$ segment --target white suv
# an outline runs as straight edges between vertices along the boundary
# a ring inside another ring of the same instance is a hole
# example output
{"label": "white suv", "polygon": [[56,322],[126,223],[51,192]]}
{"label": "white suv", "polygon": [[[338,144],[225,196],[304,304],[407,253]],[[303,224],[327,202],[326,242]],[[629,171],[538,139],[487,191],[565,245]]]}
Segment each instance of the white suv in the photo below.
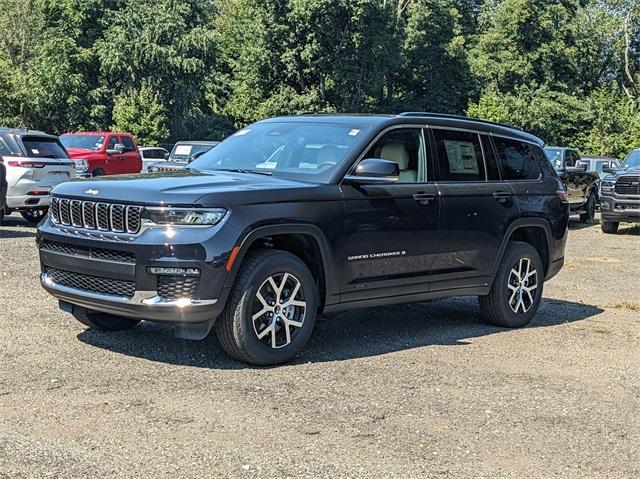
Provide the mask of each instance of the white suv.
{"label": "white suv", "polygon": [[15,211],[20,212],[25,219],[36,224],[46,215],[49,204],[49,191],[56,185],[64,181],[74,178],[76,165],[69,157],[66,151],[56,136],[50,135],[35,130],[0,128],[0,155],[6,168],[6,178],[8,186],[6,201],[5,214],[10,214]]}

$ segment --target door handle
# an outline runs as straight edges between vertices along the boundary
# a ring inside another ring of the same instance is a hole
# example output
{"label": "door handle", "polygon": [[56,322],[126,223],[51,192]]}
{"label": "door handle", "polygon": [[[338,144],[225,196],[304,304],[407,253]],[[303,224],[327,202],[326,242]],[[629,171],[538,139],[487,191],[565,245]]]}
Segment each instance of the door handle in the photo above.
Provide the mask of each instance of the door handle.
{"label": "door handle", "polygon": [[428,204],[436,198],[436,195],[432,193],[419,192],[412,195],[413,199],[419,204],[422,205],[426,205]]}
{"label": "door handle", "polygon": [[512,195],[512,194],[508,192],[499,191],[497,192],[492,193],[492,195],[499,203],[503,203],[507,202],[507,200],[511,199]]}

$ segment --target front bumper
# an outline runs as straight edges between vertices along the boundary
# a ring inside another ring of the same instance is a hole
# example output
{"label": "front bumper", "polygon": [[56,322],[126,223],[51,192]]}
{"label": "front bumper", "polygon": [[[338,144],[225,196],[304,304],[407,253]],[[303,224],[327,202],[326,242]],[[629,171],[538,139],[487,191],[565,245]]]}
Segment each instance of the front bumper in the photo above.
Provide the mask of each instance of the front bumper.
{"label": "front bumper", "polygon": [[[219,225],[211,228],[173,229],[148,229],[137,235],[118,234],[56,225],[48,219],[39,226],[37,240],[40,249],[41,275],[42,286],[61,302],[61,308],[71,312],[76,307],[137,319],[167,323],[178,326],[176,332],[179,337],[198,340],[205,335],[224,308],[229,289],[224,287],[228,274],[225,265],[239,233],[232,227]],[[154,268],[195,270],[199,273],[193,283],[183,282],[187,275],[158,273]],[[163,283],[162,279],[175,279],[178,283]]]}
{"label": "front bumper", "polygon": [[640,222],[640,198],[636,197],[604,196],[601,197],[601,219],[608,222]]}
{"label": "front bumper", "polygon": [[169,300],[161,298],[156,291],[136,291],[133,297],[129,297],[100,294],[57,284],[46,272],[41,274],[41,284],[48,292],[61,301],[89,309],[96,310],[116,315],[145,320],[174,323],[203,323],[216,317],[215,306],[219,301],[215,299],[199,299],[185,298]]}

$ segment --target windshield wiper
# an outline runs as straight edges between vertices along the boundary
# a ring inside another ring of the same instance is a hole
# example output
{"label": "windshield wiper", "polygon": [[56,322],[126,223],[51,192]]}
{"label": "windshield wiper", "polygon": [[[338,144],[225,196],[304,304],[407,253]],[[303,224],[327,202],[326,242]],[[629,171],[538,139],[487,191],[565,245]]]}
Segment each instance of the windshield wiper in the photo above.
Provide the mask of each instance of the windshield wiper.
{"label": "windshield wiper", "polygon": [[255,170],[239,168],[224,168],[226,169],[221,169],[211,170],[214,171],[224,171],[228,172],[245,173],[251,173],[264,175],[268,176],[272,176],[272,172],[270,171],[259,170]]}

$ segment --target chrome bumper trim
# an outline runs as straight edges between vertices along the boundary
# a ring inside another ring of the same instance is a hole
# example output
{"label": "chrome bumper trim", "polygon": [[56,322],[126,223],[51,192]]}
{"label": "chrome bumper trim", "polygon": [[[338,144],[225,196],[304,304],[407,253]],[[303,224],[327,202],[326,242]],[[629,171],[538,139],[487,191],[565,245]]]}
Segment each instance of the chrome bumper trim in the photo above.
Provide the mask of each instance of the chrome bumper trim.
{"label": "chrome bumper trim", "polygon": [[57,284],[45,273],[41,273],[41,283],[46,286],[62,293],[76,295],[85,298],[126,304],[145,305],[156,307],[179,308],[194,306],[209,306],[217,303],[218,299],[203,300],[186,298],[182,298],[175,300],[170,300],[159,297],[155,291],[136,291],[133,297],[129,298],[120,296],[100,294]]}

